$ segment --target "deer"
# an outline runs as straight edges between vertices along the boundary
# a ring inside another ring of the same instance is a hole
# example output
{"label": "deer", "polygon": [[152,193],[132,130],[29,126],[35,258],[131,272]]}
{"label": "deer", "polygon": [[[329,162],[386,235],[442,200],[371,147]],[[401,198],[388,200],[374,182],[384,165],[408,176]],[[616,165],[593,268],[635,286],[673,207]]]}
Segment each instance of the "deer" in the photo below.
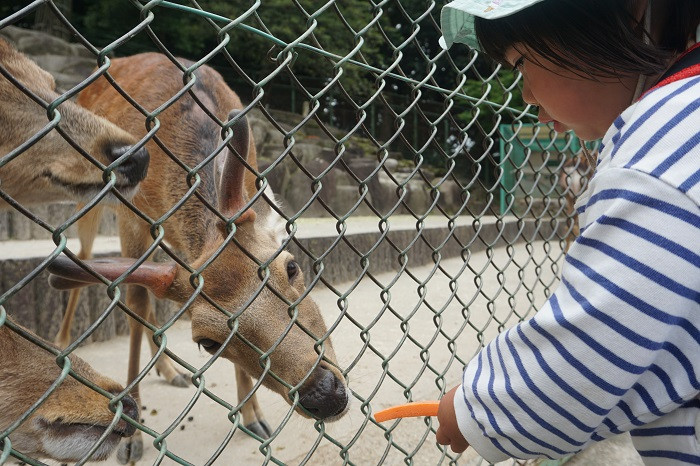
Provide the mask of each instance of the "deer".
{"label": "deer", "polygon": [[[0,140],[0,191],[22,205],[52,202],[88,202],[105,189],[107,184],[103,179],[103,168],[117,163],[112,172],[115,176],[114,187],[126,198],[132,197],[148,170],[149,154],[138,140],[116,125],[68,100],[56,107],[60,118],[54,128],[49,123],[54,116],[47,117],[47,106],[61,97],[57,92],[54,77],[4,40],[0,39],[0,125],[3,129],[3,136]],[[118,203],[117,199],[110,190],[105,197],[106,203]],[[8,209],[10,206],[4,196],[0,200],[0,209]],[[34,142],[33,137],[44,134]]]}
{"label": "deer", "polygon": [[[152,159],[149,170],[132,202],[149,219],[163,219],[167,212],[172,213],[162,223],[164,239],[173,261],[155,262],[148,258],[153,241],[151,224],[124,207],[117,210],[122,258],[89,259],[90,246],[96,235],[96,219],[81,219],[83,245],[79,257],[89,272],[66,257],[58,257],[50,267],[52,287],[72,290],[69,303],[77,303],[77,292],[82,286],[122,277],[127,285],[126,307],[150,323],[157,326],[150,294],[188,307],[193,341],[209,353],[233,361],[243,425],[262,439],[272,434],[257,400],[253,378],[281,396],[303,416],[328,421],[339,419],[349,408],[349,388],[339,365],[319,308],[307,292],[302,271],[292,255],[281,247],[284,232],[270,190],[258,185],[257,157],[251,131],[241,100],[217,71],[206,65],[195,67],[192,61],[177,57],[176,62],[157,52],[114,59],[109,70],[110,80],[101,77],[80,93],[78,103],[138,137],[149,131],[145,115],[157,110],[159,129],[147,146]],[[137,379],[143,325],[131,318],[128,378],[130,384]],[[158,372],[177,386],[185,377],[163,353],[154,364]],[[143,454],[139,431],[117,456],[122,462],[135,461]],[[56,342],[66,344],[74,309],[67,308]],[[191,189],[187,182],[189,170],[195,167],[201,184]],[[137,383],[131,393],[137,403],[141,399]],[[154,356],[158,345],[150,338],[149,342]],[[191,270],[202,273],[195,279]],[[259,264],[267,264],[266,272]]]}
{"label": "deer", "polygon": [[591,165],[590,161],[584,153],[580,153],[563,164],[558,181],[560,187],[564,190],[565,203],[564,210],[567,218],[571,219],[572,224],[567,234],[565,241],[565,247],[564,251],[567,252],[572,244],[580,233],[577,213],[575,207],[576,200],[586,188],[589,181],[593,174],[594,169]]}
{"label": "deer", "polygon": [[[112,123],[67,100],[59,105],[60,119],[57,128],[48,127],[46,104],[59,98],[52,76],[4,40],[0,39],[0,120],[4,132],[0,144],[0,191],[17,203],[86,202],[105,188],[102,173],[85,155],[105,166],[123,158],[115,169],[116,187],[127,197],[136,191],[147,170],[149,158],[146,148],[138,147],[135,138]],[[136,428],[123,417],[119,418],[109,407],[111,400],[121,404],[123,414],[136,421],[139,414],[135,400],[124,393],[123,386],[97,372],[77,355],[66,356],[74,373],[96,385],[103,393],[88,386],[70,373],[61,381],[62,369],[57,364],[58,349],[15,322],[0,308],[0,442],[2,451],[9,446],[25,455],[62,461],[105,460],[123,439],[134,434]],[[0,201],[0,209],[7,210],[12,206],[3,197]],[[32,144],[28,142],[38,133],[42,137]],[[116,201],[116,197],[108,196],[106,202]]]}
{"label": "deer", "polygon": [[[48,347],[52,345],[7,318],[17,331],[9,328],[7,320],[0,328],[0,425],[0,446],[6,433],[13,449],[31,457],[47,458],[63,462],[78,461],[87,458],[94,460],[104,460],[113,452],[122,439],[133,435],[135,427],[124,419],[115,418],[116,414],[109,409],[110,398],[69,375],[52,390],[52,385],[60,378],[62,370],[57,364],[55,355],[34,342],[41,341]],[[72,370],[79,376],[90,381],[107,393],[117,396],[124,392],[124,388],[112,380],[98,373],[81,358],[71,353],[68,357]],[[123,414],[134,420],[138,420],[139,412],[133,397],[127,395],[120,398]],[[15,425],[46,392],[50,392],[47,398],[19,424]],[[103,434],[106,438],[95,448]]]}

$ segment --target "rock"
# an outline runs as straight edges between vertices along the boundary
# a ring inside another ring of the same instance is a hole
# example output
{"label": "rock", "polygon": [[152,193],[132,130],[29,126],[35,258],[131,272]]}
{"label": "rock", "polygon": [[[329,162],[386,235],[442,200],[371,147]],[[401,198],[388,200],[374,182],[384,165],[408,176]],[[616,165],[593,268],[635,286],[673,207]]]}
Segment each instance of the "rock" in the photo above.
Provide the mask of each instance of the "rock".
{"label": "rock", "polygon": [[418,215],[424,215],[428,212],[428,208],[432,202],[428,189],[426,189],[426,184],[421,180],[415,179],[411,179],[405,186],[408,194],[406,204],[412,211]]}
{"label": "rock", "polygon": [[88,77],[96,66],[96,56],[81,44],[67,42],[59,38],[40,32],[13,26],[9,26],[1,30],[0,34],[10,41],[17,49],[33,60],[41,67],[53,75],[57,86],[57,90],[64,91],[73,87]]}
{"label": "rock", "polygon": [[[24,326],[33,332],[37,331],[36,297],[34,286],[37,280],[32,280],[14,293],[3,305],[8,314],[15,319],[17,323]],[[29,261],[25,260],[7,260],[0,262],[0,286],[4,293],[24,280],[35,268],[41,262],[37,258]]]}
{"label": "rock", "polygon": [[71,43],[57,37],[41,32],[14,26],[8,26],[3,28],[1,34],[11,41],[19,50],[28,55],[54,55],[66,57],[74,56],[93,57],[95,56],[81,44]]}
{"label": "rock", "polygon": [[[440,196],[438,203],[443,210],[450,214],[454,214],[459,211],[463,202],[463,198],[466,199],[467,192],[456,181],[451,179],[447,179],[442,182],[438,188]],[[437,178],[432,181],[433,186],[437,186],[441,179]]]}
{"label": "rock", "polygon": [[0,241],[7,240],[11,238],[10,224],[10,211],[0,211]]}

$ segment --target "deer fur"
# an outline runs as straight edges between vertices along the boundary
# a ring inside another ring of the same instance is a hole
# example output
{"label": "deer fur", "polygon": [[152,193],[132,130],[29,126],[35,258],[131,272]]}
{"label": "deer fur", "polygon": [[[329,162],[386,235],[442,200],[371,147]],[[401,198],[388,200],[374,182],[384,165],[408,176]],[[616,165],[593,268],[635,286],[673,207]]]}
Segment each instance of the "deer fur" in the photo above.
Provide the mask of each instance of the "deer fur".
{"label": "deer fur", "polygon": [[[32,145],[27,146],[16,157],[8,158],[8,154],[25,144],[49,124],[46,106],[58,98],[53,77],[2,39],[0,39],[0,125],[4,134],[0,141],[0,190],[22,205],[37,203],[88,201],[104,189],[103,171],[69,143],[68,139],[99,163],[107,167],[119,158],[131,152],[115,169],[116,186],[124,196],[131,197],[146,173],[150,157],[144,148],[132,147],[138,142],[135,138],[114,124],[82,108],[68,99],[57,107],[60,117],[57,129],[52,129]],[[0,198],[0,209],[9,207],[4,200]],[[106,201],[113,202],[117,199],[110,195]]]}
{"label": "deer fur", "polygon": [[568,251],[571,245],[580,234],[578,215],[575,208],[575,204],[577,199],[586,188],[594,170],[591,166],[587,157],[582,153],[565,162],[562,168],[559,177],[559,185],[564,191],[565,202],[564,211],[566,215],[571,221],[571,225],[566,237],[565,252]]}
{"label": "deer fur", "polygon": [[[347,411],[349,393],[329,339],[317,347],[314,341],[328,335],[318,307],[306,293],[303,275],[290,253],[281,250],[281,237],[278,214],[271,208],[272,198],[256,189],[256,175],[244,165],[257,169],[255,148],[245,115],[235,110],[243,107],[237,95],[226,85],[221,75],[206,65],[196,69],[194,86],[156,117],[161,125],[154,139],[147,144],[151,157],[151,167],[132,203],[151,219],[160,219],[185,196],[188,190],[186,167],[197,167],[222,144],[222,123],[229,122],[234,136],[215,159],[200,167],[198,194],[191,197],[163,222],[166,244],[196,271],[216,255],[202,273],[205,295],[238,318],[234,337],[228,317],[200,296],[187,308],[191,318],[193,340],[207,350],[235,363],[239,400],[251,396],[242,408],[243,424],[263,438],[271,434],[257,401],[250,377],[263,378],[262,383],[291,403],[297,397],[296,409],[304,415],[332,421]],[[162,54],[149,53],[114,60],[109,72],[116,84],[149,113],[155,110],[183,88],[183,72]],[[128,286],[126,303],[130,309],[155,325],[153,306],[146,289],[182,305],[194,294],[189,272],[173,263],[147,263],[160,272],[145,272],[141,278],[129,277],[126,281],[140,286]],[[145,116],[119,94],[106,79],[100,78],[80,94],[79,103],[138,137],[146,135]],[[135,259],[144,256],[153,241],[148,224],[124,207],[117,210],[123,256],[132,260],[85,261],[107,279],[118,278]],[[53,285],[64,288],[75,288],[98,280],[65,260],[55,263]],[[133,381],[139,373],[139,351],[143,326],[131,318],[128,381]],[[92,218],[81,221],[83,248],[80,258],[88,259],[99,212]],[[168,358],[160,357],[155,368],[175,385],[184,380]],[[240,339],[247,340],[269,356],[270,370],[296,389],[291,391],[262,370],[267,362]],[[235,238],[217,253],[230,234],[224,221],[202,202],[203,198],[226,218],[234,218]],[[68,309],[57,340],[62,346],[68,342],[73,309]],[[136,460],[140,455],[140,439],[135,436],[122,460]],[[259,267],[247,254],[270,266],[266,286],[261,280]],[[294,323],[290,317],[290,305],[284,301],[297,304]],[[182,68],[193,63],[179,58]],[[131,393],[139,400],[138,385]],[[69,302],[77,303],[75,291]],[[157,345],[149,338],[153,351]]]}
{"label": "deer fur", "polygon": [[[14,449],[31,457],[52,459],[65,462],[82,460],[114,420],[115,416],[108,407],[109,399],[68,375],[28,418],[8,435]],[[0,327],[0,434],[4,432],[22,416],[51,386],[59,378],[61,371],[54,355],[16,333],[5,324]],[[112,380],[99,374],[80,358],[69,354],[72,370],[106,391],[116,395],[125,389]],[[136,429],[121,418],[91,457],[92,460],[105,460],[123,438],[132,435]],[[139,412],[135,401],[127,395],[122,399],[123,413],[138,421]]]}
{"label": "deer fur", "polygon": [[[69,375],[55,387],[48,397],[19,425],[15,425],[60,377],[61,372],[54,355],[13,330],[11,326],[31,339],[42,340],[7,317],[0,325],[0,434],[7,434],[13,449],[31,457],[48,458],[60,461],[78,461],[85,458],[116,417],[108,407],[110,399]],[[0,123],[3,133],[0,143],[0,190],[22,204],[64,201],[84,201],[104,188],[101,171],[70,145],[55,128],[15,157],[8,156],[46,126],[49,121],[44,107],[33,100],[30,94],[48,103],[58,98],[53,77],[0,38]],[[67,100],[58,106],[61,117],[59,127],[68,138],[105,165],[130,150],[137,139],[109,122]],[[133,194],[146,172],[149,157],[146,149],[137,149],[130,160],[115,170],[117,185],[125,195]],[[116,395],[125,390],[122,386],[98,373],[79,357],[71,354],[69,358],[73,371],[108,392]],[[90,458],[95,461],[105,459],[116,447],[122,438],[132,435],[136,429],[121,418],[115,425]],[[122,397],[123,414],[138,420],[137,404],[130,396]],[[0,209],[10,206],[0,198]]]}

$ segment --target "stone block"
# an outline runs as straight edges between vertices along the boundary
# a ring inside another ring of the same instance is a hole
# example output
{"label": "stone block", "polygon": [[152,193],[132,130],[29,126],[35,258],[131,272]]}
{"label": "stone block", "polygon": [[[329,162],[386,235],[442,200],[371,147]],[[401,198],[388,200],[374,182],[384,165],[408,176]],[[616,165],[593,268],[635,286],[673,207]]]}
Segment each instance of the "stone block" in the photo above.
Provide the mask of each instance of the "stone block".
{"label": "stone block", "polygon": [[23,30],[24,32],[15,35],[15,41],[17,49],[30,56],[43,55],[51,55],[70,56],[76,52],[67,41],[50,35],[28,30]]}
{"label": "stone block", "polygon": [[[76,213],[76,209],[74,205],[66,204],[48,204],[47,222],[55,228],[62,226]],[[77,237],[77,229],[75,225],[70,225],[64,232],[65,235],[70,238]],[[48,238],[50,238],[51,234],[46,233]]]}
{"label": "stone block", "polygon": [[36,62],[39,66],[53,75],[55,73],[67,73],[71,75],[83,75],[84,78],[90,75],[93,69],[96,68],[97,61],[96,57],[72,56],[61,55],[44,52],[45,53],[31,55],[30,58]]}
{"label": "stone block", "polygon": [[[30,236],[29,239],[46,239],[51,238],[51,233],[42,226],[29,218],[29,232]],[[49,217],[49,205],[36,205],[31,207],[31,210],[34,215],[43,222],[51,224]]]}
{"label": "stone block", "polygon": [[30,56],[41,68],[51,73],[55,80],[58,92],[62,92],[70,89],[90,76],[93,71],[96,67],[96,57],[71,56],[48,54]]}
{"label": "stone block", "polygon": [[10,215],[9,211],[0,210],[0,241],[4,241],[11,238],[11,234]]}
{"label": "stone block", "polygon": [[33,222],[18,211],[10,211],[10,238],[16,240],[27,240],[31,239]]}
{"label": "stone block", "polygon": [[[8,314],[14,318],[16,322],[34,332],[37,332],[37,305],[35,293],[35,279],[27,283],[0,305],[3,305]],[[36,267],[40,263],[40,259],[32,259],[28,260],[8,260],[0,262],[0,266],[2,271],[0,278],[1,290],[3,295],[16,285],[23,281]]]}
{"label": "stone block", "polygon": [[62,318],[67,302],[67,293],[51,288],[48,282],[49,275],[47,271],[43,271],[34,281],[34,285],[36,294],[36,308],[37,334],[43,338],[52,341],[58,332]]}
{"label": "stone block", "polygon": [[[155,305],[156,321],[161,325],[169,320],[176,314],[179,309],[178,305],[171,301],[163,299],[155,299]],[[183,315],[187,315],[186,313]]]}

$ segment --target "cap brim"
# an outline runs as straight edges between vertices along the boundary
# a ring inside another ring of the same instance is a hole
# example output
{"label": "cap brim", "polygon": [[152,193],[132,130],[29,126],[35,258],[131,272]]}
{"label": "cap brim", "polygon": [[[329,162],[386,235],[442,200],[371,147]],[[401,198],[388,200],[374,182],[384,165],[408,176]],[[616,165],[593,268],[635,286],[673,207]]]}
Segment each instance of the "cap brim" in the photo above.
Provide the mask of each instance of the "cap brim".
{"label": "cap brim", "polygon": [[456,2],[445,5],[441,11],[441,26],[443,43],[439,45],[448,50],[456,42],[465,44],[472,48],[479,48],[474,29],[474,15],[458,7],[451,6]]}
{"label": "cap brim", "polygon": [[495,19],[511,15],[544,0],[454,0],[443,7],[441,11],[442,47],[448,49],[455,43],[462,43],[478,50],[479,46],[474,29],[474,18]]}

